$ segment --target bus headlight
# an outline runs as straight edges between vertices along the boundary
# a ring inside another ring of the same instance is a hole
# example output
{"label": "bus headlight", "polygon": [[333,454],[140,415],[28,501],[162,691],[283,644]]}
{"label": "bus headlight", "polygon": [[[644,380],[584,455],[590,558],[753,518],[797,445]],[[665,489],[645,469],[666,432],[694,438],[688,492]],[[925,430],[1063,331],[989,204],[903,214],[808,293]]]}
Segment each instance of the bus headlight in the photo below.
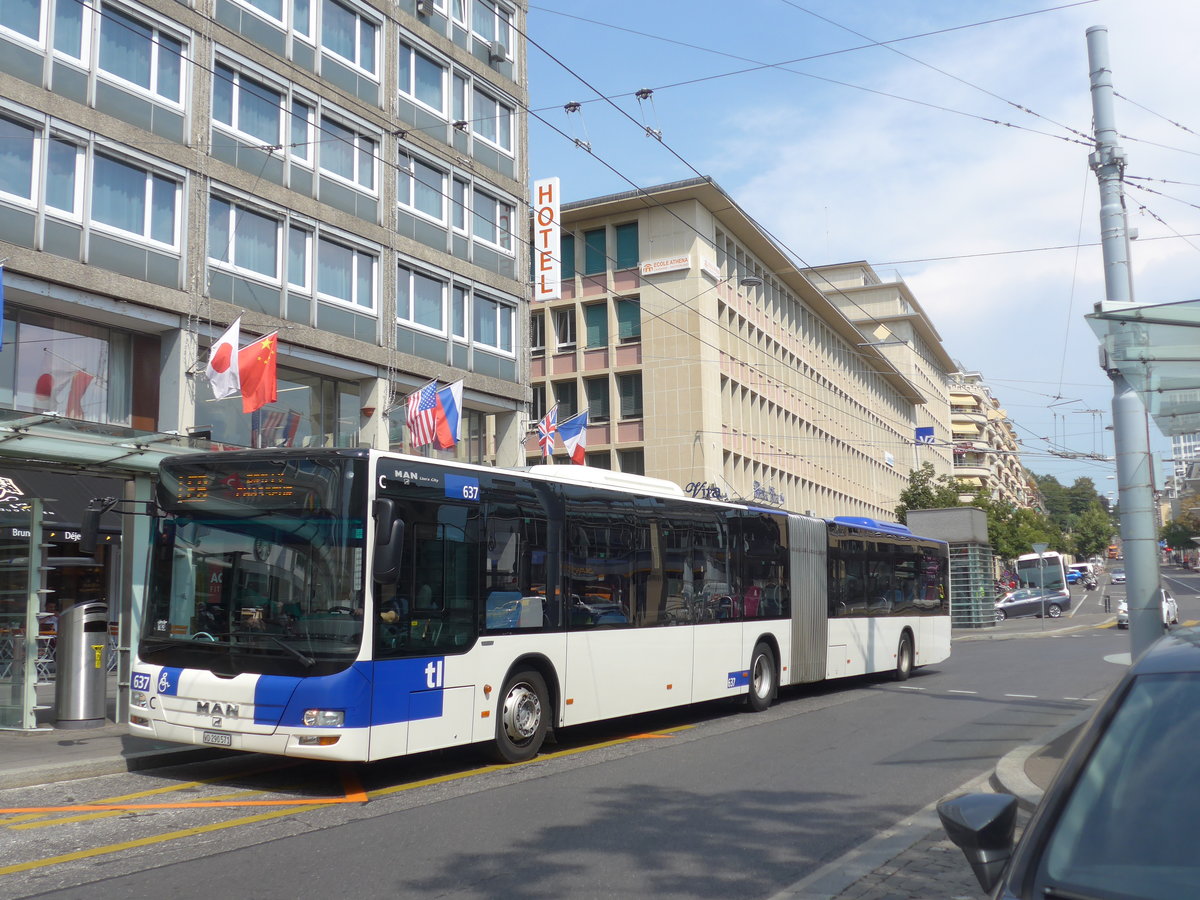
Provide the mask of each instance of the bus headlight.
{"label": "bus headlight", "polygon": [[310,727],[341,727],[344,723],[344,710],[332,710],[310,709],[304,711],[303,720],[304,725]]}
{"label": "bus headlight", "polygon": [[141,691],[131,691],[130,696],[130,704],[134,707],[144,709],[148,708],[148,697],[146,693]]}

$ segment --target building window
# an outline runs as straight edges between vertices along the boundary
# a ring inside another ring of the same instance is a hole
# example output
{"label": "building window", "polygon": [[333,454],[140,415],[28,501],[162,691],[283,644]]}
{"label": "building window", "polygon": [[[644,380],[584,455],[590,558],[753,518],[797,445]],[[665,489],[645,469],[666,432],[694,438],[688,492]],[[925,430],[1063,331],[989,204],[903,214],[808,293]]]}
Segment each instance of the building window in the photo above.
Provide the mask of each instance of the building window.
{"label": "building window", "polygon": [[631,343],[640,341],[641,334],[640,327],[640,303],[637,298],[620,298],[615,301],[615,306],[618,328],[618,338],[621,343]]}
{"label": "building window", "polygon": [[513,123],[514,111],[512,106],[497,99],[476,88],[473,93],[473,129],[476,135],[511,154],[513,150]]}
{"label": "building window", "polygon": [[560,248],[561,276],[563,280],[573,279],[576,273],[575,264],[575,239],[573,234],[565,233],[561,235]]}
{"label": "building window", "polygon": [[640,263],[638,228],[638,224],[634,222],[615,226],[615,232],[616,252],[615,269],[621,270],[625,269],[636,268]]}
{"label": "building window", "polygon": [[455,338],[464,340],[468,337],[467,328],[467,308],[469,296],[468,288],[456,285],[452,288],[452,308],[451,312],[452,326],[452,333]]}
{"label": "building window", "polygon": [[606,243],[606,232],[604,228],[584,232],[584,275],[603,274],[607,268]]}
{"label": "building window", "polygon": [[622,419],[642,418],[643,414],[642,397],[642,377],[640,372],[624,373],[617,375],[617,386],[620,399],[620,414]]}
{"label": "building window", "polygon": [[541,384],[532,386],[532,400],[531,413],[534,424],[543,418],[547,412],[546,391],[546,386]]}
{"label": "building window", "polygon": [[213,119],[218,122],[270,146],[280,142],[283,94],[228,66],[219,63],[214,67],[213,84]]}
{"label": "building window", "polygon": [[95,222],[172,247],[176,247],[177,217],[181,185],[179,181],[156,173],[139,165],[96,153],[93,161],[92,217]]}
{"label": "building window", "polygon": [[447,67],[414,48],[402,43],[400,47],[399,60],[399,89],[401,93],[417,101],[445,117],[445,86]]}
{"label": "building window", "polygon": [[368,73],[375,75],[379,25],[347,6],[335,0],[323,0],[321,9],[322,17],[321,43],[324,48]]}
{"label": "building window", "polygon": [[375,256],[335,241],[323,237],[318,241],[317,262],[317,290],[324,298],[371,310],[375,309],[374,294],[374,278]]}
{"label": "building window", "polygon": [[515,318],[515,309],[512,305],[481,296],[476,294],[474,300],[474,342],[510,354],[514,353],[513,340],[513,325]]}
{"label": "building window", "polygon": [[327,116],[321,116],[320,166],[322,171],[331,174],[374,193],[376,181],[375,171],[377,140]]}
{"label": "building window", "polygon": [[209,205],[208,259],[218,265],[254,275],[264,276],[274,281],[278,281],[280,222],[276,219],[213,195]]}
{"label": "building window", "polygon": [[560,309],[554,311],[554,321],[556,346],[558,351],[573,350],[576,344],[576,319],[574,306]]}
{"label": "building window", "polygon": [[446,282],[402,266],[398,268],[397,299],[397,319],[403,322],[415,324],[440,333],[445,333],[445,312]]}
{"label": "building window", "polygon": [[576,414],[578,410],[577,403],[577,385],[575,380],[554,383],[553,387],[555,402],[558,407],[557,419],[560,423]]}
{"label": "building window", "polygon": [[588,408],[588,419],[589,423],[607,422],[610,416],[609,405],[609,381],[606,375],[605,377],[585,379],[585,386]]}
{"label": "building window", "polygon": [[530,348],[531,352],[537,355],[545,354],[545,316],[540,313],[530,316]]}
{"label": "building window", "polygon": [[469,184],[464,180],[457,178],[452,178],[451,214],[451,226],[455,231],[466,234],[467,229],[467,213],[469,189]]}
{"label": "building window", "polygon": [[0,29],[8,30],[39,43],[41,39],[41,3],[36,0],[6,0],[0,10],[3,14],[3,20],[0,24]]}
{"label": "building window", "polygon": [[287,276],[289,288],[297,290],[303,293],[310,293],[310,262],[312,249],[313,233],[306,229],[293,226],[288,227],[288,249]]}
{"label": "building window", "polygon": [[472,31],[484,40],[491,42],[498,41],[503,44],[510,53],[514,47],[513,34],[513,22],[514,14],[510,8],[493,0],[473,0]]}
{"label": "building window", "polygon": [[136,392],[145,402],[138,405],[157,407],[157,381],[147,384],[135,379],[134,336],[114,329],[25,309],[8,309],[4,325],[7,333],[3,351],[4,366],[0,366],[0,406],[23,411],[55,413],[73,419],[116,425],[130,425]]}
{"label": "building window", "polygon": [[473,233],[476,238],[510,253],[512,252],[513,244],[511,228],[514,216],[514,206],[510,203],[496,198],[476,188],[474,192],[473,223]]}
{"label": "building window", "polygon": [[181,100],[182,73],[181,58],[184,45],[181,41],[128,15],[110,4],[103,4],[99,26],[98,66],[100,70],[157,97],[178,104]]}
{"label": "building window", "polygon": [[397,180],[398,200],[401,206],[441,223],[445,222],[445,210],[447,174],[418,158],[402,151],[400,157]]}
{"label": "building window", "polygon": [[31,203],[35,200],[34,192],[35,178],[35,128],[4,117],[0,117],[0,193]]}
{"label": "building window", "polygon": [[606,303],[598,303],[584,306],[586,348],[592,348],[608,347],[608,311]]}
{"label": "building window", "polygon": [[629,450],[617,450],[617,457],[619,470],[624,473],[639,475],[645,475],[644,451],[641,449],[631,449]]}

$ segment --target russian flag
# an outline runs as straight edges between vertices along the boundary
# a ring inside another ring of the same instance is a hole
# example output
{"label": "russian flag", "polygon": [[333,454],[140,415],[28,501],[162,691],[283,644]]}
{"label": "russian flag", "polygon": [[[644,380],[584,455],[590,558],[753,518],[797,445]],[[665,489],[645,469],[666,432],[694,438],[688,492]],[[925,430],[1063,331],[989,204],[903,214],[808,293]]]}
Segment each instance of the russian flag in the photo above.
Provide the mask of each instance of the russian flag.
{"label": "russian flag", "polygon": [[437,405],[435,409],[435,442],[440,449],[452,449],[461,438],[461,419],[463,379],[437,390]]}
{"label": "russian flag", "polygon": [[572,461],[581,465],[585,464],[586,448],[586,432],[589,412],[585,411],[563,422],[558,425],[558,433]]}

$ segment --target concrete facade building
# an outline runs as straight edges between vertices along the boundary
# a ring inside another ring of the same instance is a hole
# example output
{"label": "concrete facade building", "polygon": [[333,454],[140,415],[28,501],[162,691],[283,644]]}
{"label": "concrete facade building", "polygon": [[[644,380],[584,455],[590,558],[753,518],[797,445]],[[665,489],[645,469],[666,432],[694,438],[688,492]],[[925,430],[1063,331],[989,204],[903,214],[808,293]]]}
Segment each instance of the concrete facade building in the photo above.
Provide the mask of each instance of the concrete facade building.
{"label": "concrete facade building", "polygon": [[[0,473],[7,510],[18,514],[31,497],[44,497],[58,524],[79,524],[79,503],[57,509],[74,477],[112,478],[108,493],[146,500],[152,473],[164,453],[256,445],[408,448],[403,398],[431,380],[463,381],[464,437],[452,455],[474,461],[520,464],[528,398],[525,347],[527,248],[512,229],[527,204],[525,10],[524,0],[102,0],[11,0],[0,23],[0,261],[3,265],[3,346],[0,352]],[[278,401],[248,416],[236,398],[215,401],[204,373],[210,345],[240,315],[243,343],[278,330]],[[127,599],[141,548],[116,540],[94,560],[102,596]],[[60,526],[49,557],[79,555]]]}
{"label": "concrete facade building", "polygon": [[[668,479],[697,495],[727,497],[825,515],[858,515],[890,520],[912,468],[928,450],[915,444],[915,427],[940,418],[922,409],[937,394],[936,375],[923,372],[910,360],[896,360],[859,328],[886,325],[857,308],[857,324],[795,265],[790,256],[712,180],[694,179],[640,191],[567,203],[562,207],[561,298],[536,304],[531,314],[533,419],[557,404],[559,420],[588,409],[587,464]],[[530,463],[538,461],[537,436],[530,435],[525,445]],[[949,435],[947,416],[939,427]]]}

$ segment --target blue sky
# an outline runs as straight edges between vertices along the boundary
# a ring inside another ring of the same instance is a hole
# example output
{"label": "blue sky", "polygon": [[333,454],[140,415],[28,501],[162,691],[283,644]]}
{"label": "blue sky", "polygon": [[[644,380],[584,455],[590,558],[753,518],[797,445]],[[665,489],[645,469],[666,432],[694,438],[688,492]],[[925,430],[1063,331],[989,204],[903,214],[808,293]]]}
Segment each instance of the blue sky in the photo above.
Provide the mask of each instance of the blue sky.
{"label": "blue sky", "polygon": [[[688,0],[533,0],[528,13],[531,177],[560,176],[566,202],[708,174],[807,265],[866,259],[885,277],[897,274],[907,282],[937,328],[950,355],[985,378],[1018,427],[1026,467],[1069,484],[1084,475],[1103,493],[1115,489],[1113,464],[1061,457],[1055,453],[1112,454],[1111,385],[1097,365],[1097,340],[1083,317],[1103,295],[1096,179],[1087,166],[1091,111],[1085,30],[1094,24],[1108,27],[1118,123],[1132,178],[1145,189],[1127,189],[1132,226],[1140,232],[1132,254],[1136,300],[1156,303],[1195,298],[1200,260],[1200,112],[1193,97],[1200,80],[1200,4],[1189,0],[1102,0],[1074,4],[969,0]],[[1169,456],[1169,442],[1150,424],[1155,455]],[[574,137],[591,141],[592,154],[574,146]],[[567,114],[562,106],[580,101],[581,113]],[[634,97],[643,87],[654,90],[650,101]],[[662,143],[644,133],[647,127],[662,131]]]}

